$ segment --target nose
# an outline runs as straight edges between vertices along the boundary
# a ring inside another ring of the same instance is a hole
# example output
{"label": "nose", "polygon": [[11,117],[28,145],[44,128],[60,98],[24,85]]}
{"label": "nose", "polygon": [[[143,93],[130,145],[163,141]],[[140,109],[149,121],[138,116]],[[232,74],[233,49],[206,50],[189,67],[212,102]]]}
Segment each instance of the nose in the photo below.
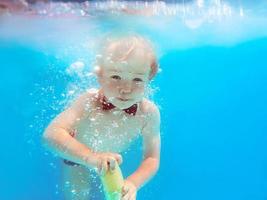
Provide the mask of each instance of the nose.
{"label": "nose", "polygon": [[123,82],[119,90],[120,95],[121,94],[128,94],[132,92],[132,87],[130,83],[128,83],[124,82],[124,84]]}

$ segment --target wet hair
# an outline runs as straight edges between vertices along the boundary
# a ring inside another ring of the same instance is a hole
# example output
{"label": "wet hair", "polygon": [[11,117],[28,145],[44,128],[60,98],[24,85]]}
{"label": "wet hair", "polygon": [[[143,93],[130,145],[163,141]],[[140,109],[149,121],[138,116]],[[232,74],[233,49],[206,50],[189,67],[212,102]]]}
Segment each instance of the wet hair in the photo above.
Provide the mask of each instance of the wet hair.
{"label": "wet hair", "polygon": [[150,80],[155,76],[158,71],[158,64],[155,52],[152,43],[148,40],[138,35],[131,35],[129,36],[113,37],[105,40],[100,51],[101,53],[102,54],[97,57],[96,62],[97,66],[100,68],[104,65],[104,61],[107,60],[115,61],[115,62],[119,61],[123,61],[127,60],[127,58],[131,56],[134,51],[138,49],[142,51],[142,52],[150,61],[150,67],[151,69],[149,74],[149,78]]}

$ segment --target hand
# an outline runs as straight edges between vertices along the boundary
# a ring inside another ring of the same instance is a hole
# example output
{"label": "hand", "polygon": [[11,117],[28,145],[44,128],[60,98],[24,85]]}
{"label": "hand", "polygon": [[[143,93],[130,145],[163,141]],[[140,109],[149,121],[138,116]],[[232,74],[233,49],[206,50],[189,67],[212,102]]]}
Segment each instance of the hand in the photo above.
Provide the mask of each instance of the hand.
{"label": "hand", "polygon": [[124,185],[122,189],[122,200],[136,200],[136,196],[137,190],[136,186],[130,181],[126,180],[124,181]]}
{"label": "hand", "polygon": [[122,156],[120,154],[112,153],[97,153],[95,154],[96,158],[96,164],[97,170],[100,175],[104,175],[109,169],[112,173],[113,170],[115,170],[115,166],[116,162],[120,165],[122,162]]}

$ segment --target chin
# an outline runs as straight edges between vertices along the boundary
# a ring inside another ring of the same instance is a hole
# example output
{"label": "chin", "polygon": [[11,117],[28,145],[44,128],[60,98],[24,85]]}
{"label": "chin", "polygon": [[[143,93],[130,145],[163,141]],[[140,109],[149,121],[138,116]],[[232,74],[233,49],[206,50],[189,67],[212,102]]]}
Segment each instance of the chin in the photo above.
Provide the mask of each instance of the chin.
{"label": "chin", "polygon": [[131,101],[132,102],[128,101],[130,102],[121,102],[117,100],[113,102],[114,105],[120,109],[125,109],[130,107],[134,104],[136,103]]}
{"label": "chin", "polygon": [[125,109],[130,107],[137,102],[135,101],[131,99],[132,100],[126,100],[114,99],[110,101],[112,102],[111,103],[117,107],[117,108],[121,109]]}

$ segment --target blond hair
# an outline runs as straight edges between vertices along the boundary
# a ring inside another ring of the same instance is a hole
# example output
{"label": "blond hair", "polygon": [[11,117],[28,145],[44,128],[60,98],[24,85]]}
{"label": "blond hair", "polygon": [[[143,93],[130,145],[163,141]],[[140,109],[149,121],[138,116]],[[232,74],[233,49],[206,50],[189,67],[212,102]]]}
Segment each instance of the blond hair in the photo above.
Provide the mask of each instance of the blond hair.
{"label": "blond hair", "polygon": [[150,60],[150,68],[149,79],[151,80],[156,74],[158,70],[158,65],[156,55],[154,51],[153,47],[150,41],[140,36],[136,35],[133,35],[129,36],[115,37],[109,38],[107,39],[102,46],[101,55],[97,57],[97,58],[96,62],[97,66],[101,68],[104,64],[104,60],[106,59],[117,62],[118,61],[123,61],[127,60],[128,56],[129,58],[133,52],[138,49],[139,50],[141,49],[143,54]]}

